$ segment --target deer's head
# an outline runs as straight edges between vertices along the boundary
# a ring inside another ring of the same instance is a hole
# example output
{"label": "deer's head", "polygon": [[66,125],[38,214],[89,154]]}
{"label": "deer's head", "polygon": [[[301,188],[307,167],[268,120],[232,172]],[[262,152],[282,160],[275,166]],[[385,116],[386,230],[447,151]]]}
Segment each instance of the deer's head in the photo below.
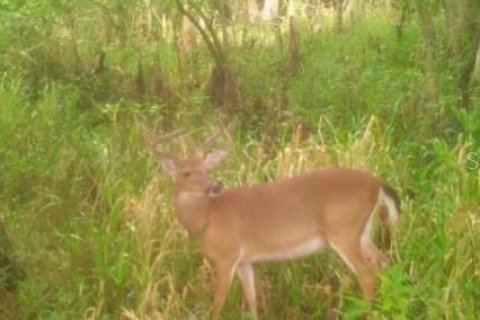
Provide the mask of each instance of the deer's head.
{"label": "deer's head", "polygon": [[164,154],[160,156],[160,164],[163,172],[174,178],[177,192],[186,192],[194,194],[200,194],[212,196],[217,194],[221,191],[222,185],[213,178],[210,171],[224,161],[227,152],[218,150],[214,150],[205,157],[197,156],[190,158],[182,159],[174,155]]}

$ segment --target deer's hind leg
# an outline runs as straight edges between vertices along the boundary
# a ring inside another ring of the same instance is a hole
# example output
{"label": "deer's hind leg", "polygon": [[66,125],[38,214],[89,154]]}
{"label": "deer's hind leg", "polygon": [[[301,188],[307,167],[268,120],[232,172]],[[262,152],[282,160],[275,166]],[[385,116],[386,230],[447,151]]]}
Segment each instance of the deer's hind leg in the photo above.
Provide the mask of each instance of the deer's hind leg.
{"label": "deer's hind leg", "polygon": [[377,280],[377,275],[376,268],[369,264],[363,252],[360,240],[349,235],[345,235],[343,236],[337,236],[333,238],[330,238],[330,245],[337,253],[347,265],[356,275],[359,281],[365,298],[368,299],[374,299]]}
{"label": "deer's hind leg", "polygon": [[375,209],[371,214],[362,232],[360,240],[362,254],[367,261],[373,265],[378,269],[384,268],[388,266],[389,262],[385,255],[376,247],[372,240],[373,221]]}

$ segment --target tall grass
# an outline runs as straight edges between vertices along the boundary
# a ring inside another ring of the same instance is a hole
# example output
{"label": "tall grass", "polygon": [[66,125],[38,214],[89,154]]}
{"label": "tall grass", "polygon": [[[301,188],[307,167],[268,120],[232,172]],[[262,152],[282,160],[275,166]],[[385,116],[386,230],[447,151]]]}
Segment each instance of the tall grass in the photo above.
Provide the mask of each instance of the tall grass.
{"label": "tall grass", "polygon": [[[108,71],[98,78],[87,72],[94,63],[95,31],[82,23],[102,17],[95,10],[90,16],[78,15],[75,38],[58,36],[65,26],[66,15],[42,20],[54,30],[48,34],[44,25],[36,25],[34,30],[45,37],[40,49],[36,38],[16,39],[11,25],[1,25],[11,36],[0,46],[3,59],[0,83],[0,211],[19,261],[29,275],[17,291],[14,306],[0,301],[0,316],[24,319],[118,319],[122,315],[128,319],[207,319],[211,305],[212,271],[173,217],[171,183],[157,171],[157,163],[141,137],[159,122],[161,134],[175,128],[194,132],[194,140],[215,128],[218,118],[235,117],[236,113],[219,116],[204,91],[210,65],[205,49],[199,45],[185,69],[179,70],[171,41],[127,33],[105,44]],[[253,45],[249,51],[240,46],[232,46],[232,68],[244,93],[248,115],[230,138],[219,141],[219,147],[227,147],[231,157],[217,175],[228,186],[254,184],[323,167],[346,166],[371,171],[397,187],[403,199],[403,216],[395,230],[394,243],[388,253],[393,265],[382,273],[378,299],[370,304],[362,300],[354,277],[332,252],[293,262],[258,266],[260,314],[263,319],[321,319],[333,297],[328,292],[328,278],[339,277],[339,312],[347,319],[354,319],[368,311],[372,319],[473,319],[480,311],[480,255],[476,247],[480,240],[479,216],[480,172],[471,160],[480,157],[480,103],[476,96],[471,110],[458,110],[455,72],[459,66],[449,60],[431,70],[422,59],[423,45],[415,22],[405,30],[403,42],[398,43],[392,23],[378,16],[341,35],[328,30],[317,33],[304,32],[301,43],[302,69],[287,83],[288,111],[277,108],[285,89],[281,85],[285,53],[278,44]],[[139,60],[143,65],[147,85],[161,79],[164,85],[157,99],[148,88],[140,98],[135,92]],[[236,282],[225,308],[224,319],[242,318],[241,290]],[[69,47],[81,53],[83,62],[78,70],[73,68],[75,57],[52,49]],[[13,67],[4,62],[18,58],[8,45],[24,51],[22,63]],[[306,139],[295,139],[295,128],[300,124],[307,129]],[[147,9],[137,6],[130,14],[119,10],[115,15],[133,17]],[[185,153],[178,140],[160,147]],[[125,23],[133,31],[137,25]],[[83,11],[74,5],[73,13]]]}

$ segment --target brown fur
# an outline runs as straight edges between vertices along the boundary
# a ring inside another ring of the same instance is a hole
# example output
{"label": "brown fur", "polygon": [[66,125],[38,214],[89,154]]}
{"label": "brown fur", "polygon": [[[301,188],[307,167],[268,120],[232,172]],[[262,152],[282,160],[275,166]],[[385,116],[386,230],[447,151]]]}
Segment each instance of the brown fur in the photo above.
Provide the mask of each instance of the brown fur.
{"label": "brown fur", "polygon": [[325,244],[335,249],[358,277],[365,297],[372,300],[375,293],[377,268],[386,264],[386,258],[364,233],[370,231],[371,217],[379,203],[381,190],[399,206],[399,198],[395,191],[383,182],[367,173],[349,169],[333,169],[323,170],[258,186],[227,189],[213,196],[208,193],[213,183],[207,171],[219,163],[224,155],[217,152],[210,155],[205,159],[180,160],[173,158],[164,158],[162,164],[166,172],[174,175],[176,183],[176,213],[179,220],[190,234],[201,234],[200,245],[201,251],[214,262],[217,270],[217,286],[214,301],[214,318],[218,317],[229,289],[235,271],[241,281],[251,313],[256,314],[257,305],[252,264],[258,261],[290,259],[311,253]]}

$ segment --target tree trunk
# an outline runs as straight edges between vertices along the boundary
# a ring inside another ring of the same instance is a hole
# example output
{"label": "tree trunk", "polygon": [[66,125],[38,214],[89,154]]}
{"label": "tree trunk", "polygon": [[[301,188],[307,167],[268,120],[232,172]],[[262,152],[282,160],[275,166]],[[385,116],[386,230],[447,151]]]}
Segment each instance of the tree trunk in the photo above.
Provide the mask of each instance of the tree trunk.
{"label": "tree trunk", "polygon": [[343,29],[343,15],[344,13],[343,0],[335,0],[334,7],[335,5],[336,19],[336,28],[338,32],[341,32]]}
{"label": "tree trunk", "polygon": [[453,54],[458,55],[462,54],[461,44],[464,33],[464,23],[466,19],[466,13],[465,9],[467,8],[466,3],[467,0],[447,0],[445,4],[446,10],[445,10],[448,35],[449,48]]}
{"label": "tree trunk", "polygon": [[257,0],[247,0],[247,12],[248,20],[251,22],[257,20],[260,15],[260,11],[258,5]]}
{"label": "tree trunk", "polygon": [[279,0],[265,0],[263,7],[261,17],[262,15],[262,19],[266,21],[270,21],[278,17],[279,5]]}
{"label": "tree trunk", "polygon": [[346,1],[345,10],[345,17],[348,25],[349,24],[354,24],[358,19],[361,15],[361,8],[362,8],[359,2],[359,0],[348,0]]}
{"label": "tree trunk", "polygon": [[403,37],[403,33],[404,27],[410,19],[413,9],[409,1],[403,1],[401,4],[401,13],[399,21],[396,27],[397,31],[397,38],[400,42],[401,41]]}
{"label": "tree trunk", "polygon": [[187,17],[183,16],[182,19],[180,34],[177,43],[177,48],[180,55],[182,56],[186,55],[192,51],[196,44],[196,40],[195,29],[193,25]]}
{"label": "tree trunk", "polygon": [[185,7],[182,1],[176,0],[177,6],[181,13],[191,22],[194,27],[200,34],[213,58],[215,65],[213,69],[208,91],[213,100],[216,105],[232,110],[238,110],[243,111],[243,101],[242,92],[236,81],[235,77],[229,66],[228,59],[229,50],[228,49],[228,36],[225,25],[223,25],[223,43],[220,39],[217,32],[211,23],[201,24],[209,20],[204,10],[198,6],[194,1],[187,1],[189,9]]}
{"label": "tree trunk", "polygon": [[417,11],[419,16],[421,28],[426,45],[426,59],[430,62],[434,60],[435,56],[436,46],[436,35],[435,24],[434,26],[432,11],[428,4],[423,0],[417,0]]}
{"label": "tree trunk", "polygon": [[460,97],[459,106],[463,108],[468,108],[471,103],[471,88],[472,80],[477,79],[480,67],[479,64],[480,20],[480,4],[478,0],[450,0],[446,2],[446,10],[449,35],[449,42],[451,51],[454,55],[462,58],[463,66],[459,75],[459,88],[461,93]]}
{"label": "tree trunk", "polygon": [[479,40],[475,61],[473,75],[473,79],[478,83],[480,83],[480,42]]}
{"label": "tree trunk", "polygon": [[288,18],[296,16],[297,12],[297,7],[296,0],[289,0],[288,3],[287,12],[287,16]]}

